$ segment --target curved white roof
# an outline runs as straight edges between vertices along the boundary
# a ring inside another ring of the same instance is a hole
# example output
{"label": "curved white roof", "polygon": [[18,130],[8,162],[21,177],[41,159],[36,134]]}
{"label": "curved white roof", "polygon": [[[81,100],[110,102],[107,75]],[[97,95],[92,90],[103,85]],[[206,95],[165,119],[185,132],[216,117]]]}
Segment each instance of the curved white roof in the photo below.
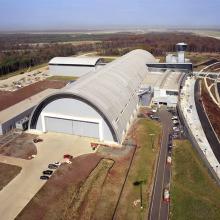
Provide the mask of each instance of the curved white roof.
{"label": "curved white roof", "polygon": [[96,64],[100,59],[100,57],[89,57],[83,56],[79,56],[77,57],[56,57],[52,58],[49,62],[49,65],[79,65],[83,66],[81,65],[90,66],[95,66]]}
{"label": "curved white roof", "polygon": [[[94,72],[85,75],[75,82],[60,90],[59,94],[71,94],[75,97],[79,97],[86,100],[98,109],[107,119],[117,137],[117,141],[121,143],[123,136],[123,131],[125,131],[128,123],[138,104],[138,97],[137,93],[142,82],[148,73],[148,68],[145,63],[157,62],[153,55],[146,51],[138,49],[131,52],[106,65],[102,68]],[[45,106],[47,100],[42,100],[42,106]]]}
{"label": "curved white roof", "polygon": [[119,139],[121,140],[122,132],[126,129],[126,125],[130,118],[138,102],[137,92],[143,79],[145,78],[148,71],[146,63],[152,62],[156,62],[155,58],[148,51],[140,50],[135,50],[123,56],[108,64],[96,72],[92,74],[88,74],[82,77],[74,83],[68,87],[63,89],[63,92],[70,92],[80,96],[88,100],[94,104],[103,112],[113,125],[115,129]]}

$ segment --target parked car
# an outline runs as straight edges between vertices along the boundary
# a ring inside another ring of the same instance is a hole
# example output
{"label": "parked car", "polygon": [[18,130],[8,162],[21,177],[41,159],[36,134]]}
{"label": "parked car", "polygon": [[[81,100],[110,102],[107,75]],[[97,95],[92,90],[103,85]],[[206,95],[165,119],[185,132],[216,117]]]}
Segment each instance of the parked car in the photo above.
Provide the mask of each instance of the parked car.
{"label": "parked car", "polygon": [[164,187],[163,196],[163,200],[164,202],[169,203],[170,201],[170,196],[169,189],[165,188]]}
{"label": "parked car", "polygon": [[54,162],[55,165],[60,166],[62,164],[59,162]]}
{"label": "parked car", "polygon": [[171,156],[169,156],[171,155],[167,156],[167,164],[171,164],[172,160]]}
{"label": "parked car", "polygon": [[169,141],[172,141],[172,134],[169,134]]}
{"label": "parked car", "polygon": [[50,175],[54,172],[51,170],[46,170],[42,172],[44,173],[42,174],[46,175]]}
{"label": "parked car", "polygon": [[40,179],[44,180],[48,180],[49,178],[49,176],[43,175],[39,177],[41,178]]}
{"label": "parked car", "polygon": [[168,146],[168,150],[172,150],[172,146],[173,147],[170,143]]}
{"label": "parked car", "polygon": [[179,121],[177,120],[173,120],[173,124],[177,125],[178,123],[179,125]]}
{"label": "parked car", "polygon": [[178,132],[181,130],[177,127],[175,125],[173,128],[173,131]]}
{"label": "parked car", "polygon": [[66,154],[62,157],[65,159],[69,159],[69,160],[73,158],[73,156],[68,154]]}
{"label": "parked car", "polygon": [[57,169],[59,167],[57,165],[53,164],[49,164],[48,167],[50,169]]}
{"label": "parked car", "polygon": [[35,143],[42,142],[44,140],[39,138],[34,138],[33,141]]}
{"label": "parked car", "polygon": [[154,115],[153,116],[152,114],[151,119],[155,120],[159,120],[159,117]]}
{"label": "parked car", "polygon": [[172,136],[174,139],[178,138],[178,135],[173,134]]}
{"label": "parked car", "polygon": [[178,120],[178,117],[176,116],[172,116],[172,118],[170,119],[174,120]]}

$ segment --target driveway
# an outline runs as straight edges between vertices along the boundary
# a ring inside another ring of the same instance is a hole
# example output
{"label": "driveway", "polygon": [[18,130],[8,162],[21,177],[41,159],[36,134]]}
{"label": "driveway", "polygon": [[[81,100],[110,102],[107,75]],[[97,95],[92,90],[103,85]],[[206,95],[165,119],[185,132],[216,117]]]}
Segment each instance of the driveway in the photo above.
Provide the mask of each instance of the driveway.
{"label": "driveway", "polygon": [[43,170],[47,169],[48,164],[57,161],[61,161],[64,154],[70,154],[74,156],[74,157],[94,152],[90,146],[91,139],[88,138],[70,135],[54,133],[48,133],[40,135],[40,136],[44,141],[37,144],[37,149],[38,153],[35,159],[30,160],[23,164],[21,173],[14,178],[11,182],[0,191],[0,205],[1,220],[9,220],[14,219],[46,182],[47,181],[40,180],[39,178]]}

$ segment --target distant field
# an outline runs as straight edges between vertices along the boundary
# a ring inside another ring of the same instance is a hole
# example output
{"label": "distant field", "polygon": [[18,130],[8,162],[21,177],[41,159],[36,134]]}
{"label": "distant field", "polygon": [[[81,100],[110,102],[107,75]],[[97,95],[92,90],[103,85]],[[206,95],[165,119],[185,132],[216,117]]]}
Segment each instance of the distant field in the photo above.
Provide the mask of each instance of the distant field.
{"label": "distant field", "polygon": [[220,29],[219,31],[215,30],[212,31],[208,30],[202,30],[198,31],[194,31],[195,33],[202,36],[206,36],[215,38],[220,39]]}
{"label": "distant field", "polygon": [[0,190],[2,190],[2,188],[8,184],[12,179],[20,173],[21,169],[22,168],[17,166],[1,163],[0,164]]}
{"label": "distant field", "polygon": [[220,188],[214,181],[210,175],[207,169],[203,163],[195,150],[192,146],[189,141],[186,140],[182,141],[175,141],[175,147],[173,153],[172,181],[171,188],[171,203],[170,220],[201,220],[205,219],[214,220],[220,219]]}

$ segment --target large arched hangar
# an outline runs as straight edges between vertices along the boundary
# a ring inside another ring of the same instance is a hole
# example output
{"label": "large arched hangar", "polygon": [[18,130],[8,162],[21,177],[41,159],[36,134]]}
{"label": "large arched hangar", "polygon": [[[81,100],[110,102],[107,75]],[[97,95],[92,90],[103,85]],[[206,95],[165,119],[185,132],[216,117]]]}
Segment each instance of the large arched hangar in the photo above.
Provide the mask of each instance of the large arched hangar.
{"label": "large arched hangar", "polygon": [[135,50],[119,58],[93,73],[87,74],[85,75],[75,82],[60,90],[60,92],[52,95],[43,100],[35,109],[30,120],[29,129],[36,129],[44,132],[49,131],[60,132],[98,138],[103,141],[111,141],[121,143],[128,128],[136,112],[138,105],[138,98],[137,93],[143,80],[146,76],[148,72],[146,63],[151,62],[156,62],[155,58],[149,52],[142,50]]}
{"label": "large arched hangar", "polygon": [[53,75],[64,76],[71,76],[80,77],[85,74],[89,72],[97,70],[100,66],[99,65],[102,61],[103,60],[99,57],[93,57],[80,56],[76,57],[55,57],[50,60],[48,64],[50,73]]}

